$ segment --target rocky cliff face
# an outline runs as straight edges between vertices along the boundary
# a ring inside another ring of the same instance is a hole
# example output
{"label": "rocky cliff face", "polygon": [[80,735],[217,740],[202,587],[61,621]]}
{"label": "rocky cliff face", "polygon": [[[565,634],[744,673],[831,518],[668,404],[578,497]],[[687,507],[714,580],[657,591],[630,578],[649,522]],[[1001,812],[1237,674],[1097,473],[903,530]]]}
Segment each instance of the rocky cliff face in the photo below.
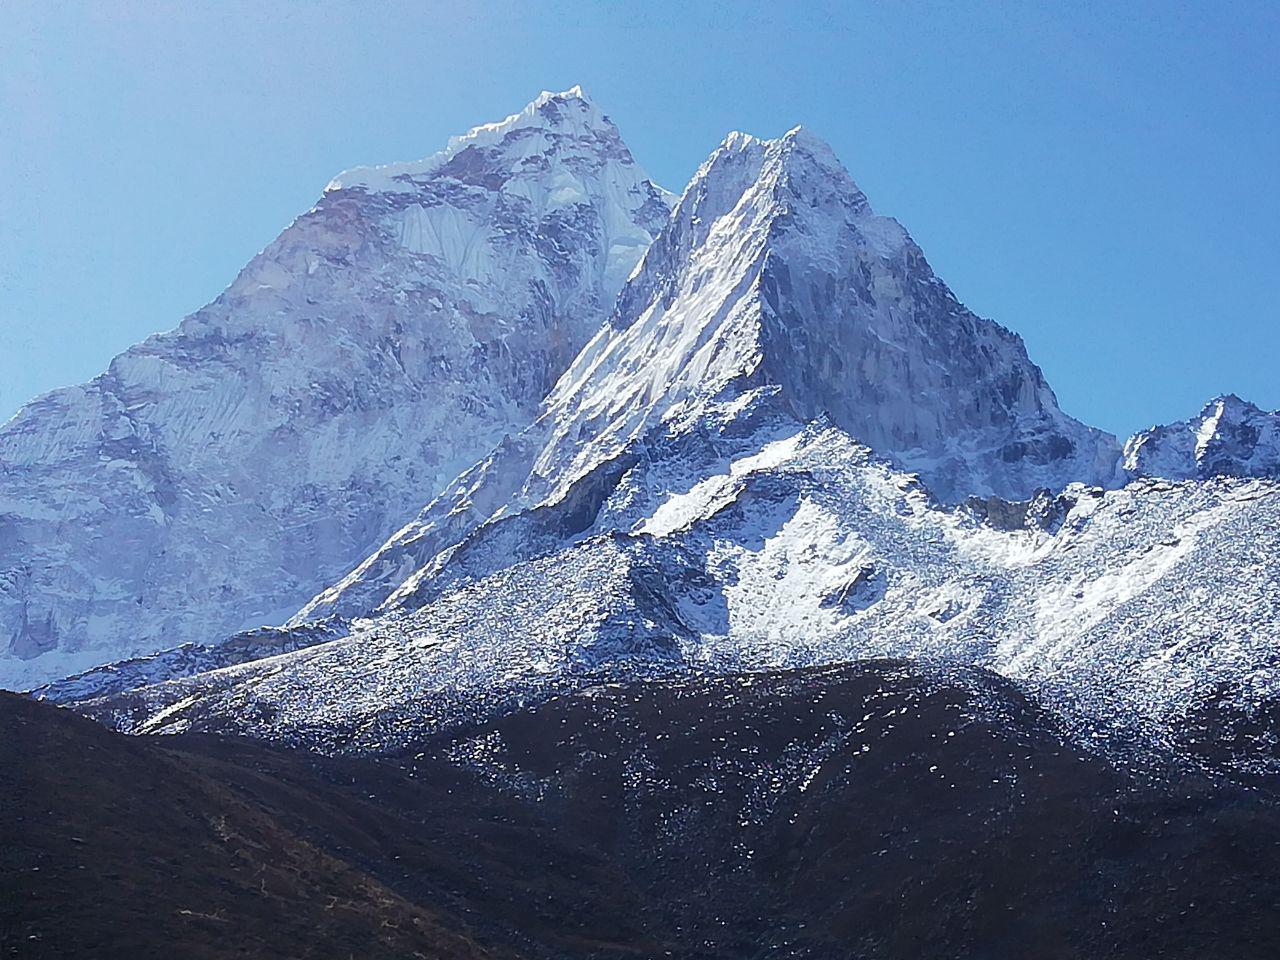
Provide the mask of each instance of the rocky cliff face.
{"label": "rocky cliff face", "polygon": [[1280,412],[1267,412],[1233,394],[1212,399],[1196,417],[1171,424],[1153,427],[1132,436],[1124,446],[1124,467],[1132,476],[1155,477],[1173,480],[1203,479],[1215,476],[1280,477]]}
{"label": "rocky cliff face", "polygon": [[172,330],[117,356],[102,377],[34,400],[0,430],[0,685],[19,687],[104,660],[222,636],[246,626],[280,621],[326,584],[353,566],[500,438],[530,422],[546,392],[607,315],[620,286],[666,219],[671,198],[644,177],[609,119],[577,89],[542,96],[508,120],[475,129],[424,162],[347,171],[333,181],[319,201],[249,263],[223,295]]}

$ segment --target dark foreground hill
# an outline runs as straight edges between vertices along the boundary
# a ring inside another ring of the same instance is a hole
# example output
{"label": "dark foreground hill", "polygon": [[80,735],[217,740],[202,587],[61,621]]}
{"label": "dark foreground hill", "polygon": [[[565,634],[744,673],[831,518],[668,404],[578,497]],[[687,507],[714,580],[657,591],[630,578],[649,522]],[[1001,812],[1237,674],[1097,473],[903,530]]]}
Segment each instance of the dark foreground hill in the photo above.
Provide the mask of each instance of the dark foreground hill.
{"label": "dark foreground hill", "polygon": [[326,758],[242,740],[207,737],[124,738],[56,708],[11,697],[0,700],[0,775],[5,803],[0,812],[0,943],[6,957],[512,957],[603,958],[924,957],[1275,957],[1280,943],[1280,808],[1265,790],[1220,785],[1187,773],[1140,777],[1075,747],[1009,684],[987,674],[874,663],[828,670],[595,688],[419,745],[396,758]]}
{"label": "dark foreground hill", "polygon": [[[315,782],[319,806],[308,807],[306,794],[292,795],[261,759],[276,760],[267,750],[247,749],[231,763],[217,758],[217,744],[153,742],[121,736],[67,711],[5,693],[0,698],[0,904],[0,956],[61,958],[402,957],[478,958],[490,955],[447,929],[435,908],[410,902],[360,868],[304,838],[292,825],[310,821],[323,830],[329,811],[353,827],[359,818],[339,802],[325,806],[325,785]],[[281,763],[304,770],[304,765],[282,757]]]}

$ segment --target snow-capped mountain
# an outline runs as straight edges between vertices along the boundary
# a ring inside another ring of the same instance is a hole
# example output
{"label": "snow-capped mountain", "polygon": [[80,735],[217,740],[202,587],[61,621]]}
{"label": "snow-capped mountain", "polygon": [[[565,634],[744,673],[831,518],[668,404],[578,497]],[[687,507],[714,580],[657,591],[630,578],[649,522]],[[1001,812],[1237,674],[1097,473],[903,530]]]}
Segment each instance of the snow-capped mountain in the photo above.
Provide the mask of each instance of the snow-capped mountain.
{"label": "snow-capped mountain", "polygon": [[997,526],[986,509],[938,506],[911,475],[899,473],[829,423],[798,424],[769,395],[755,394],[743,405],[725,405],[694,422],[654,431],[619,464],[620,477],[584,519],[580,498],[486,525],[476,532],[437,577],[421,582],[398,606],[334,641],[280,657],[154,685],[89,707],[135,731],[230,730],[345,749],[380,750],[460,719],[483,717],[575,688],[622,679],[789,668],[888,656],[982,665],[1017,681],[1072,722],[1171,741],[1214,709],[1246,716],[1273,699],[1280,670],[1280,579],[1272,559],[1280,549],[1280,484],[1252,478],[1178,484],[1141,480],[1114,492],[1080,486],[1009,508]]}
{"label": "snow-capped mountain", "polygon": [[[1099,732],[1182,743],[1193,729],[1232,728],[1240,765],[1258,762],[1248,744],[1275,734],[1264,722],[1280,688],[1280,483],[1264,477],[1122,481],[1117,444],[1062,414],[1016,336],[960,307],[895,221],[877,217],[826,146],[800,130],[772,142],[733,134],[701,168],[618,300],[615,314],[562,375],[533,424],[496,447],[372,557],[298,615],[295,631],[322,613],[360,617],[336,639],[274,657],[132,689],[95,681],[84,709],[134,731],[231,730],[343,749],[394,749],[434,729],[602,682],[687,674],[729,674],[890,656],[978,665],[1013,679],[1069,721]],[[65,701],[89,686],[47,691]]]}
{"label": "snow-capped mountain", "polygon": [[279,622],[366,555],[500,438],[528,424],[549,388],[607,316],[618,290],[666,219],[672,198],[644,177],[611,121],[576,88],[561,94],[545,93],[515,116],[472,130],[426,161],[352,170],[335,178],[319,201],[247,265],[223,295],[172,330],[124,352],[94,381],[48,394],[26,405],[0,432],[0,685],[18,688],[95,663],[183,643],[216,640],[246,626]]}
{"label": "snow-capped mountain", "polygon": [[1212,399],[1195,418],[1171,424],[1153,427],[1131,437],[1124,447],[1124,467],[1131,475],[1175,479],[1202,479],[1215,476],[1280,476],[1280,411],[1266,412],[1232,394]]}
{"label": "snow-capped mountain", "polygon": [[1017,335],[966,310],[930,269],[922,253],[896,220],[875,215],[866,198],[825,144],[799,128],[772,142],[733,133],[699,170],[621,297],[609,325],[597,334],[558,382],[536,424],[466,474],[356,571],[308,605],[294,623],[329,614],[359,615],[386,599],[414,569],[436,572],[430,562],[489,516],[557,500],[666,418],[695,416],[699,404],[766,385],[777,388],[782,403],[802,422],[821,415],[902,467],[920,473],[936,497],[952,501],[975,493],[1017,499],[1074,481],[1111,485],[1118,477],[1119,449],[1115,439],[1065,416]]}

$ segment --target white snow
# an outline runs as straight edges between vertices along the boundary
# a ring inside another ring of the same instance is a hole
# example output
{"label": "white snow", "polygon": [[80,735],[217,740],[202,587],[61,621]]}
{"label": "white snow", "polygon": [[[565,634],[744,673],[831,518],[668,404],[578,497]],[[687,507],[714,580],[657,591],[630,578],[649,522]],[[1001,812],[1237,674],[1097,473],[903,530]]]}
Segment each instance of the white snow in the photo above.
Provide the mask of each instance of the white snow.
{"label": "white snow", "polygon": [[[335,188],[248,264],[223,295],[177,327],[125,352],[97,380],[36,399],[0,430],[0,684],[21,687],[93,665],[188,642],[217,641],[243,626],[293,611],[353,568],[447,483],[504,436],[525,426],[556,377],[606,318],[619,287],[667,216],[668,196],[643,176],[608,119],[577,91],[543,95],[509,120],[475,129],[426,164],[384,169],[363,182],[388,184],[391,194]],[[486,148],[456,177],[433,171],[469,146]]]}
{"label": "white snow", "polygon": [[482,124],[461,135],[450,138],[444,149],[422,160],[351,168],[335,176],[326,187],[326,193],[358,187],[370,191],[401,192],[416,192],[412,179],[429,176],[468,147],[486,147],[500,143],[511,133],[524,129],[547,130],[551,125],[543,114],[543,108],[557,100],[569,107],[565,112],[571,133],[580,133],[592,125],[601,123],[604,115],[585,95],[579,84],[560,93],[544,91],[520,111],[500,121]]}

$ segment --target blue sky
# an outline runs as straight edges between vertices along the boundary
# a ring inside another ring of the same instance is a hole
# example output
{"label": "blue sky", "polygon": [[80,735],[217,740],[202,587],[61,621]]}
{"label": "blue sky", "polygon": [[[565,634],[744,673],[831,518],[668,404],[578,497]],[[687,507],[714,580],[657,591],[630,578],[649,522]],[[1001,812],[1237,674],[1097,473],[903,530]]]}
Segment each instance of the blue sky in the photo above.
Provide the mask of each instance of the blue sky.
{"label": "blue sky", "polygon": [[831,143],[879,211],[901,220],[963,302],[1021,333],[1069,413],[1118,433],[1192,414],[1209,396],[1231,390],[1272,409],[1280,403],[1280,3],[1235,3],[620,3],[57,3],[10,0],[0,10],[0,418],[38,392],[94,376],[120,350],[207,302],[345,166],[425,157],[455,133],[515,111],[540,91],[580,84],[614,118],[643,167],[675,191],[731,128],[772,137],[801,122]]}

